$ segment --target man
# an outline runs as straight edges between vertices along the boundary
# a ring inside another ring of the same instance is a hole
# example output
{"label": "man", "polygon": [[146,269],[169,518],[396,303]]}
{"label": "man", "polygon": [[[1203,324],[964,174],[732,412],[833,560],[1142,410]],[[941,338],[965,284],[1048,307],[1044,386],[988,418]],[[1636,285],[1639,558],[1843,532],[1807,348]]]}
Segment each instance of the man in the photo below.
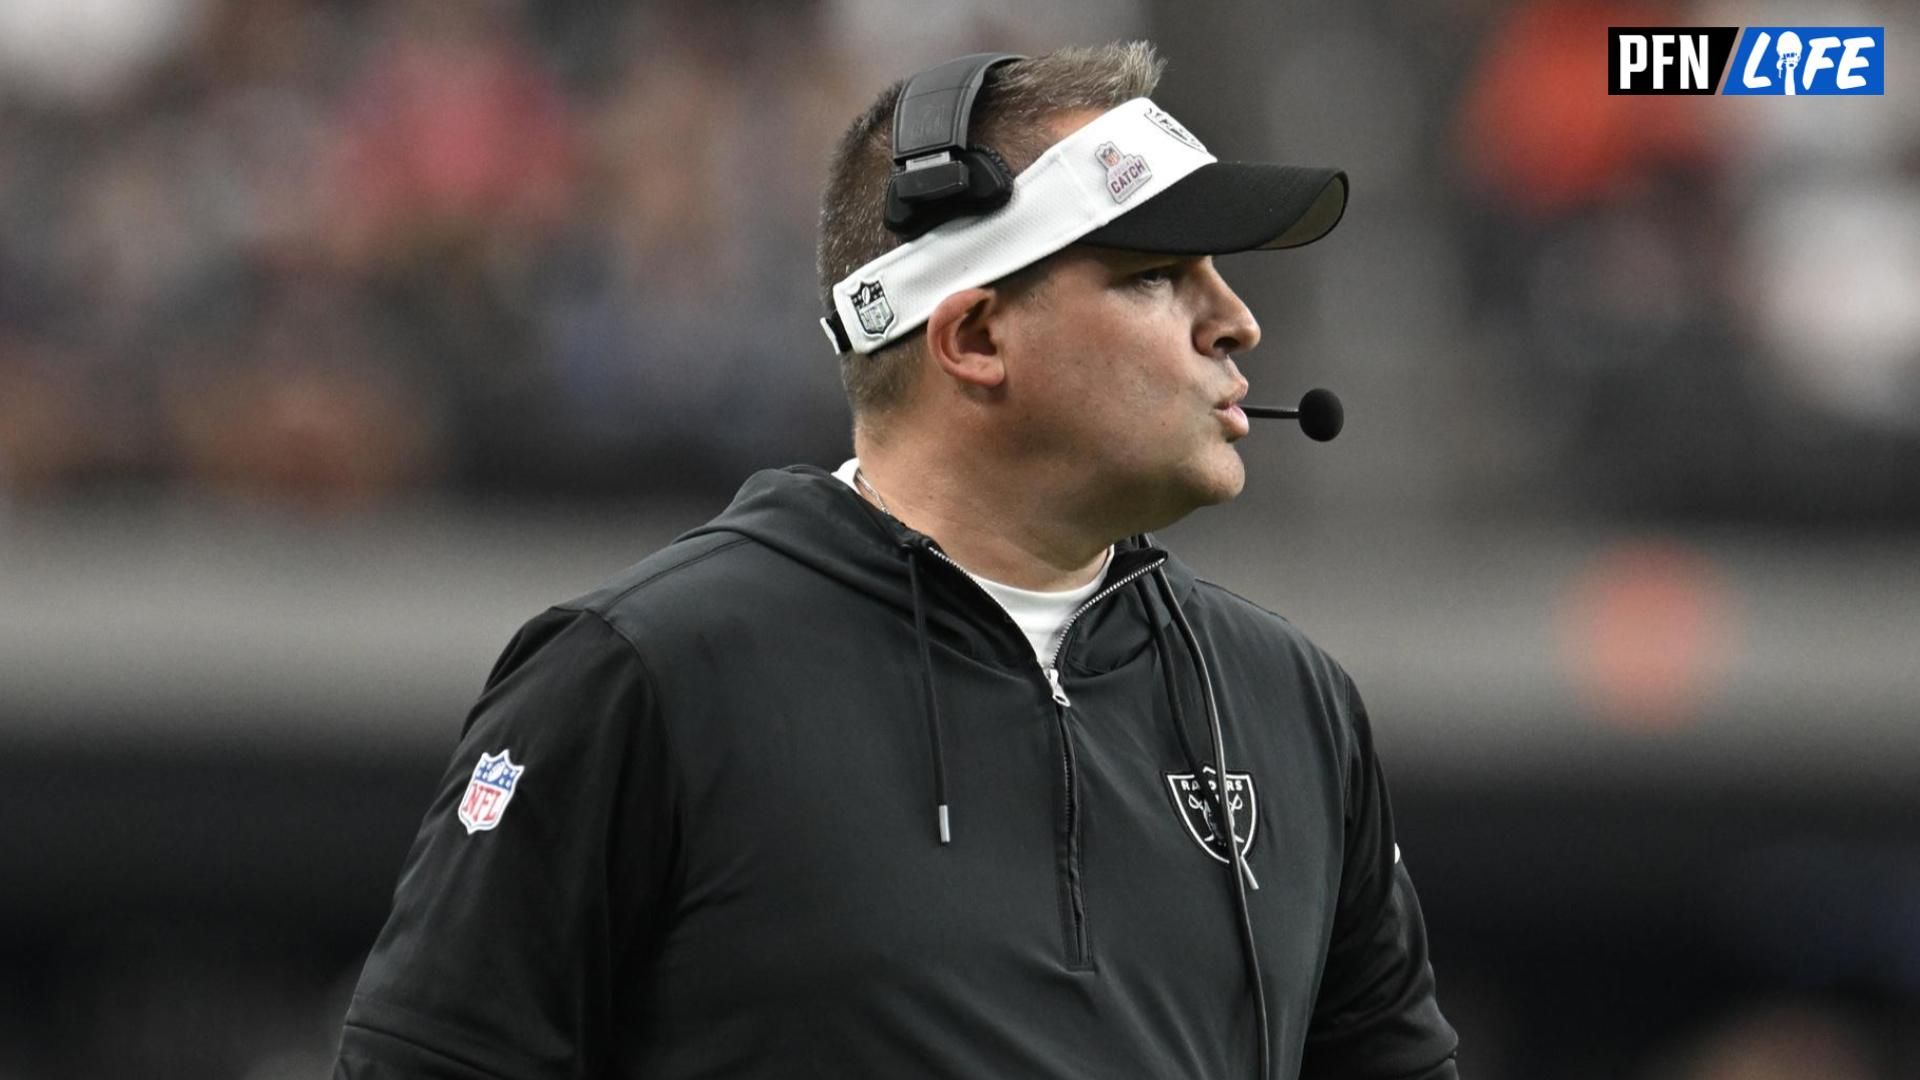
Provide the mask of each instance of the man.
{"label": "man", "polygon": [[1193,574],[1145,534],[1242,489],[1243,379],[1232,356],[1257,344],[1260,329],[1207,254],[1309,242],[1333,228],[1345,204],[1345,176],[1328,170],[1216,165],[1197,138],[1147,100],[1161,65],[1142,44],[937,68],[911,87],[960,73],[942,114],[1020,173],[1010,201],[968,180],[968,212],[929,221],[897,181],[895,110],[919,124],[897,85],[854,124],[834,157],[822,219],[821,272],[853,410],[855,456],[835,475],[807,465],[754,474],[727,510],[601,588],[530,621],[498,662],[427,817],[348,1015],[335,1077],[1454,1077],[1455,1037],[1436,1007],[1419,908],[1398,851],[1365,711],[1346,673],[1284,620]]}

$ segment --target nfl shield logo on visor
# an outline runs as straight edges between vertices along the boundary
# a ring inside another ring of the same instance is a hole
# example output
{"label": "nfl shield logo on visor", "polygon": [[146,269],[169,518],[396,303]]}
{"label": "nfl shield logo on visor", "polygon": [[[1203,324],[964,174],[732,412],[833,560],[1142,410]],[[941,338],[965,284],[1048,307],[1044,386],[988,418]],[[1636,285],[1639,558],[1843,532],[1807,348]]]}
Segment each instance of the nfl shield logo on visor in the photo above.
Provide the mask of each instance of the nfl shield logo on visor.
{"label": "nfl shield logo on visor", "polygon": [[504,749],[496,755],[482,754],[471,775],[470,781],[456,815],[469,834],[497,828],[527,766],[512,764],[509,750]]}
{"label": "nfl shield logo on visor", "polygon": [[882,287],[878,281],[863,281],[858,286],[851,299],[862,330],[871,337],[880,337],[893,325],[895,316]]}

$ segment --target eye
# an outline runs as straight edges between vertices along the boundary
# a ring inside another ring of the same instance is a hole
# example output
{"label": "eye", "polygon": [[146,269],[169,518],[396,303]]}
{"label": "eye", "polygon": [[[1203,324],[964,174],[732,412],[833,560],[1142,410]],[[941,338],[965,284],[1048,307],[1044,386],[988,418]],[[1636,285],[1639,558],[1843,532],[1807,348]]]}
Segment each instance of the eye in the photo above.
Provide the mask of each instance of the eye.
{"label": "eye", "polygon": [[1170,263],[1140,270],[1132,275],[1132,281],[1144,288],[1153,288],[1163,284],[1172,282],[1178,273],[1179,265]]}

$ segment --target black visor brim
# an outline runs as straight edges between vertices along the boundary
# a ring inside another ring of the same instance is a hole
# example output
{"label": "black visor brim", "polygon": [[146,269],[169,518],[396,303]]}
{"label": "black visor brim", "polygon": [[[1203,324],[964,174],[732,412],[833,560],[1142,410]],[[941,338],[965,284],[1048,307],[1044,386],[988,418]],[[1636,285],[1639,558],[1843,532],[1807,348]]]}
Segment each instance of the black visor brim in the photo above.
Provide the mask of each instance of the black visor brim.
{"label": "black visor brim", "polygon": [[1080,243],[1100,247],[1173,254],[1204,255],[1305,246],[1327,235],[1343,218],[1349,182],[1343,169],[1237,162],[1218,162],[1199,168],[1147,202],[1081,238]]}

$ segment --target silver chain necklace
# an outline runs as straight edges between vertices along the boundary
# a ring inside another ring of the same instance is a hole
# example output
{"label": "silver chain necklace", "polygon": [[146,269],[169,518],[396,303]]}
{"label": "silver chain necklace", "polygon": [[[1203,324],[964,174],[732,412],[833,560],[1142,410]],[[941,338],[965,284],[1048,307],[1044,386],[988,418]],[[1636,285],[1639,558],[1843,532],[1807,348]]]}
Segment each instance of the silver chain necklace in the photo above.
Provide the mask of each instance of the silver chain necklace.
{"label": "silver chain necklace", "polygon": [[881,511],[891,517],[893,516],[884,499],[873,487],[864,475],[861,466],[857,466],[853,477],[857,486],[861,488],[875,500],[876,504]]}

